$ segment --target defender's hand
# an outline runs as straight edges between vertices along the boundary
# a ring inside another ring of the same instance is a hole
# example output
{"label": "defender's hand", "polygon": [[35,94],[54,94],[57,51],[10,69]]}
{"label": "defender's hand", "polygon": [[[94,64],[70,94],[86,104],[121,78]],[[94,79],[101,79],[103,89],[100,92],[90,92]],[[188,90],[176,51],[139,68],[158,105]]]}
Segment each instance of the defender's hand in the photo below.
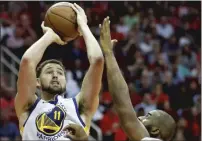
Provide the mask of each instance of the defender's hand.
{"label": "defender's hand", "polygon": [[68,125],[62,130],[66,132],[66,137],[67,137],[73,140],[74,141],[86,141],[88,140],[88,136],[84,130],[83,127],[77,124],[70,124]]}
{"label": "defender's hand", "polygon": [[67,43],[61,40],[61,39],[51,28],[44,26],[44,20],[41,25],[41,27],[43,31],[44,35],[45,33],[50,34],[50,35],[53,39],[53,43],[54,42],[60,45],[64,45],[67,44]]}
{"label": "defender's hand", "polygon": [[111,40],[110,26],[110,22],[109,17],[106,17],[104,20],[102,26],[101,24],[99,25],[100,29],[100,41],[101,47],[103,51],[104,54],[108,53],[113,52],[113,48],[114,44],[118,41],[114,39],[115,40]]}
{"label": "defender's hand", "polygon": [[81,32],[81,26],[86,25],[87,25],[87,17],[84,11],[80,6],[75,3],[72,5],[71,6],[73,9],[77,14],[77,18],[78,30],[81,36],[82,33]]}

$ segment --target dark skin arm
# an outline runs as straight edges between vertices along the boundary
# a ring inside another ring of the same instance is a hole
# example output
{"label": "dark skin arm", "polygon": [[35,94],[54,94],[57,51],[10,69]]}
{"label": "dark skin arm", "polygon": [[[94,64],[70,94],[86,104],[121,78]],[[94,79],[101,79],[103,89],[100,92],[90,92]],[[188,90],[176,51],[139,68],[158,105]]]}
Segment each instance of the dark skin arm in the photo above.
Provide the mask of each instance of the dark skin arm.
{"label": "dark skin arm", "polygon": [[83,127],[77,124],[70,124],[68,125],[62,130],[66,132],[66,136],[64,137],[71,138],[71,140],[76,141],[86,141],[88,140],[88,136],[84,130]]}
{"label": "dark skin arm", "polygon": [[110,30],[110,23],[109,18],[105,18],[102,27],[100,24],[101,31],[101,35],[100,40],[102,49],[105,57],[107,72],[107,77],[108,81],[109,91],[112,97],[115,108],[120,120],[120,123],[123,129],[131,141],[139,141],[145,137],[149,137],[149,133],[148,132],[144,126],[138,119],[136,114],[134,110],[130,99],[128,87],[122,75],[114,55],[113,52],[113,44],[117,41],[115,40],[111,41]]}

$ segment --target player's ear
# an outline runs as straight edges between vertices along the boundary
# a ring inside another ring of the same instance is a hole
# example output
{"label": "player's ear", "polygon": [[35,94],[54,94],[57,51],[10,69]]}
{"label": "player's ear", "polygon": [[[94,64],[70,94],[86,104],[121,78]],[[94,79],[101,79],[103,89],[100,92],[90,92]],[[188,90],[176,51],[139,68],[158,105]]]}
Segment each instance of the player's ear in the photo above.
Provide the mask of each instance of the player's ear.
{"label": "player's ear", "polygon": [[152,137],[159,137],[160,133],[160,131],[158,127],[152,127],[150,131],[151,138]]}
{"label": "player's ear", "polygon": [[38,89],[41,85],[40,79],[38,78],[37,77],[36,86]]}

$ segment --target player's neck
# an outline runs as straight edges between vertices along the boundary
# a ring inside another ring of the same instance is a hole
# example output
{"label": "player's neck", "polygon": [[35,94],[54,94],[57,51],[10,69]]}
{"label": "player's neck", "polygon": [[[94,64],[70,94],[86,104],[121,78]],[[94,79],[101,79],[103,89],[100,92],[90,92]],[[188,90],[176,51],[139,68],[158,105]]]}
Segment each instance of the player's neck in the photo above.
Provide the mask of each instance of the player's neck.
{"label": "player's neck", "polygon": [[48,101],[54,99],[55,95],[51,94],[48,93],[43,91],[41,97],[43,100]]}

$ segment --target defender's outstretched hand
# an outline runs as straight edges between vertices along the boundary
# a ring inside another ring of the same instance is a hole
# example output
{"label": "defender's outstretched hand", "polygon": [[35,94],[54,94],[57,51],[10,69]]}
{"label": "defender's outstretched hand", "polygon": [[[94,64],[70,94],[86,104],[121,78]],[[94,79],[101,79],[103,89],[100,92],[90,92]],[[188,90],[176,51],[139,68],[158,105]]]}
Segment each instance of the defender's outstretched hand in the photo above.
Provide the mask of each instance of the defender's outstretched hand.
{"label": "defender's outstretched hand", "polygon": [[104,54],[108,53],[113,52],[113,47],[117,41],[116,39],[111,40],[110,27],[110,22],[109,17],[107,17],[103,20],[103,24],[101,26],[101,24],[99,25],[100,29],[100,41],[101,47],[103,51]]}
{"label": "defender's outstretched hand", "polygon": [[44,35],[45,33],[49,33],[52,38],[53,38],[53,42],[54,42],[60,45],[64,45],[67,44],[67,43],[61,40],[61,39],[51,28],[44,26],[44,20],[41,25],[41,27],[43,31]]}

